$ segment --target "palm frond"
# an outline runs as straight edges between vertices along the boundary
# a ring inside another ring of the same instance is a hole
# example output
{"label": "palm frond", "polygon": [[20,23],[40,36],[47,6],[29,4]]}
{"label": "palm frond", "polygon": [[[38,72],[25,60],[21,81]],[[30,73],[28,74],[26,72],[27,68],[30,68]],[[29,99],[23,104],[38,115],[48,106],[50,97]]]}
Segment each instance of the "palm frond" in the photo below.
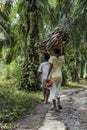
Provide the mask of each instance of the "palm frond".
{"label": "palm frond", "polygon": [[9,15],[11,10],[13,6],[13,0],[6,0],[5,7],[4,5],[4,10],[3,10],[5,14]]}
{"label": "palm frond", "polygon": [[0,19],[3,19],[5,21],[9,21],[9,18],[4,12],[0,11]]}
{"label": "palm frond", "polygon": [[9,29],[5,27],[7,26],[3,25],[4,24],[0,22],[0,28],[4,33],[6,37],[9,41],[9,42],[11,46],[11,39],[9,35],[9,32],[7,30]]}

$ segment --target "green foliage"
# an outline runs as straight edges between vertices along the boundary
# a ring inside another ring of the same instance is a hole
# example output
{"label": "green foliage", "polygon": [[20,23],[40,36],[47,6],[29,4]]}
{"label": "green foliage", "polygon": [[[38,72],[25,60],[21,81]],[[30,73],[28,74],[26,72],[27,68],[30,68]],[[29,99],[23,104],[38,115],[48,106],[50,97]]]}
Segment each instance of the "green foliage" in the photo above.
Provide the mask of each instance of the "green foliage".
{"label": "green foliage", "polygon": [[6,126],[8,129],[10,126],[8,124],[13,122],[15,120],[21,116],[22,116],[26,113],[30,113],[35,106],[41,98],[42,96],[43,95],[39,92],[33,93],[35,92],[29,92],[29,93],[25,91],[19,91],[14,87],[10,86],[8,87],[4,86],[6,87],[0,87],[0,129],[2,129]]}
{"label": "green foliage", "polygon": [[[65,63],[63,70],[63,74],[66,79],[64,80],[70,80],[77,77],[80,78],[82,74],[82,77],[86,77],[87,69],[86,70],[87,63],[86,58],[87,60],[87,51],[86,38],[87,30],[86,26],[87,20],[87,14],[86,12],[87,4],[86,0],[79,0],[81,1],[75,0],[76,1],[70,0],[66,0],[68,1],[62,0],[38,0],[34,1],[34,0],[29,1],[21,0],[16,1],[12,0],[6,0],[0,12],[0,30],[3,35],[4,35],[4,39],[5,40],[1,39],[0,46],[0,51],[2,47],[2,51],[0,54],[1,58],[4,62],[4,63],[10,65],[8,66],[3,66],[7,68],[3,70],[5,77],[10,78],[15,78],[16,76],[16,83],[20,81],[22,75],[23,75],[23,85],[27,87],[34,86],[35,82],[36,72],[39,62],[41,62],[40,57],[41,54],[38,51],[38,46],[39,42],[47,36],[50,31],[54,30],[55,27],[61,26],[67,29],[70,33],[71,37],[71,41],[65,49],[66,50],[65,55],[66,62]],[[21,56],[25,57],[25,65],[22,71],[22,65],[23,64],[16,62],[16,57]],[[3,49],[3,45],[8,47]],[[33,56],[30,55],[32,54]],[[35,61],[37,60],[38,62]],[[18,71],[18,76],[17,74]]]}
{"label": "green foliage", "polygon": [[23,67],[22,69],[23,63],[23,59],[24,61],[23,57],[19,56],[9,64],[7,66],[4,61],[2,62],[1,63],[0,68],[1,66],[1,70],[0,75],[1,75],[0,79],[4,80],[7,79],[7,80],[10,79],[14,80],[15,85],[18,86],[18,85],[21,80],[22,75],[22,71]]}
{"label": "green foliage", "polygon": [[48,0],[50,5],[55,8],[57,5],[57,0]]}
{"label": "green foliage", "polygon": [[36,75],[37,77],[37,71],[38,65],[33,63],[36,61],[36,60],[33,62],[31,60],[27,60],[27,62],[25,62],[23,66],[22,77],[20,86],[22,90],[23,89],[33,90],[37,91],[35,90],[40,89],[38,85],[36,88],[37,79]]}
{"label": "green foliage", "polygon": [[[71,82],[73,81],[66,82],[68,83],[64,86],[60,88],[63,89],[68,89],[81,88],[85,86],[87,81],[85,79],[82,84],[82,81],[78,82]],[[85,81],[85,85],[84,83]]]}
{"label": "green foliage", "polygon": [[[18,85],[21,79],[22,69],[23,64],[20,58],[22,57],[18,57],[15,61],[11,62],[10,67],[10,74],[11,78],[15,80],[16,85]],[[17,60],[18,60],[18,61],[17,62]]]}

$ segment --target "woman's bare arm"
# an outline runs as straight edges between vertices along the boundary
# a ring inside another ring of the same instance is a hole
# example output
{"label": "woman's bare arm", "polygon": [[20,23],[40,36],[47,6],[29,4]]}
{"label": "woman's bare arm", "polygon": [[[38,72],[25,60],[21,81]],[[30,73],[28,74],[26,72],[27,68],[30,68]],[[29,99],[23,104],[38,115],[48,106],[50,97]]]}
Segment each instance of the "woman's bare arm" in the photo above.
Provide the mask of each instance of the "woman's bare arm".
{"label": "woman's bare arm", "polygon": [[53,64],[50,63],[50,67],[48,72],[47,79],[48,79],[51,71],[53,67]]}

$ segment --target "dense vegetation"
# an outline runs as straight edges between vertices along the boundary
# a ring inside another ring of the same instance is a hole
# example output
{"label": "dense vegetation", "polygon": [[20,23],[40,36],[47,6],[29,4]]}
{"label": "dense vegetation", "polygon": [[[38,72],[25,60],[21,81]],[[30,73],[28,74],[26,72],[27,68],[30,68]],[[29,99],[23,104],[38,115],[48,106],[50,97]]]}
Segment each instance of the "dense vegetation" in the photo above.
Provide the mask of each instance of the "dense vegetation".
{"label": "dense vegetation", "polygon": [[[0,0],[0,113],[0,120],[1,124],[0,125],[4,124],[4,123],[13,121],[16,117],[22,113],[27,111],[29,106],[33,100],[33,103],[31,107],[36,104],[41,97],[41,96],[40,92],[38,95],[38,90],[40,90],[40,84],[37,85],[36,76],[38,65],[42,62],[43,58],[43,54],[39,51],[38,46],[46,37],[51,32],[57,27],[61,26],[68,30],[69,33],[71,37],[71,39],[70,43],[66,46],[65,51],[65,63],[63,67],[63,83],[64,87],[69,81],[78,82],[80,82],[80,80],[87,80],[87,26],[86,28],[87,20],[87,0],[31,0]],[[23,103],[28,101],[29,99],[29,103],[27,106]],[[33,93],[35,93],[36,98],[32,97]],[[35,89],[36,93],[34,92],[30,92],[30,91]],[[16,99],[17,98],[15,97],[19,95],[21,96]],[[10,105],[6,105],[9,104],[10,102]],[[9,109],[6,108],[8,107]]]}
{"label": "dense vegetation", "polygon": [[29,114],[32,110],[38,103],[38,102],[41,98],[42,96],[41,92],[36,92],[38,93],[32,92],[30,92],[30,93],[26,91],[19,91],[18,89],[11,85],[8,86],[0,87],[0,129],[5,129],[10,130],[12,126],[12,122],[19,118],[20,117],[25,115],[23,114],[27,114],[27,113]]}

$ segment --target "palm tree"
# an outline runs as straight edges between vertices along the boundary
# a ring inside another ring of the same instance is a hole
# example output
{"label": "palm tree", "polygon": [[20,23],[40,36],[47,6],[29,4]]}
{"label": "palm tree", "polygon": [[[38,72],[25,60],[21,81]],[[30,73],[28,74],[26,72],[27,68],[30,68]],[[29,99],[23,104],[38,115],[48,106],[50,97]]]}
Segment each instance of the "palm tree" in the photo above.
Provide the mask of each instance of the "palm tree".
{"label": "palm tree", "polygon": [[[28,17],[27,17],[26,21],[30,21],[28,22],[29,30],[29,35],[28,33],[27,37],[30,36],[28,46],[26,53],[24,66],[23,69],[23,74],[21,82],[21,86],[19,87],[24,88],[26,88],[30,90],[38,89],[38,86],[34,85],[36,84],[36,79],[37,77],[36,78],[37,69],[39,62],[39,57],[38,46],[38,42],[40,39],[40,30],[43,30],[42,32],[44,32],[44,30],[43,26],[46,25],[46,21],[48,24],[49,20],[48,21],[46,15],[50,14],[46,12],[50,12],[49,11],[48,1],[44,0],[36,2],[38,1],[34,0],[31,0],[27,2],[27,13]],[[42,27],[41,27],[39,23],[41,23]],[[44,20],[45,19],[47,20]]]}
{"label": "palm tree", "polygon": [[[85,40],[84,43],[82,42],[84,39],[84,34],[86,34],[87,30],[87,28],[85,27],[87,20],[86,22],[87,17],[86,10],[87,6],[87,2],[86,0],[84,1],[80,0],[82,1],[75,1],[72,3],[73,2],[69,0],[67,1],[70,6],[68,6],[66,5],[67,3],[65,2],[65,6],[63,5],[63,8],[62,8],[61,4],[63,4],[64,4],[64,1],[63,3],[60,0],[60,5],[61,13],[58,13],[62,15],[60,15],[59,26],[60,24],[63,28],[63,26],[68,29],[68,30],[70,33],[72,37],[72,49],[74,50],[75,56],[74,54],[74,59],[75,65],[73,69],[73,76],[72,74],[73,81],[78,81],[79,79],[79,72],[80,62],[79,58],[81,57],[81,53],[80,48],[83,46],[81,45],[85,43]],[[69,45],[68,47],[69,49],[71,45]],[[66,7],[71,7],[69,8],[65,9],[67,8]],[[84,22],[83,20],[84,18]],[[86,45],[85,47],[87,47]],[[85,58],[85,55],[84,56]]]}
{"label": "palm tree", "polygon": [[[9,40],[10,44],[11,43],[11,39],[9,33],[10,28],[9,27],[9,19],[5,13],[1,11],[0,12],[0,29],[3,34],[4,34],[5,38]],[[7,22],[8,20],[8,24]]]}
{"label": "palm tree", "polygon": [[[30,90],[35,90],[36,88],[36,80],[35,80],[36,78],[37,66],[39,59],[38,51],[37,47],[38,45],[37,43],[39,39],[39,25],[38,27],[39,21],[39,11],[37,5],[36,0],[35,1],[31,0],[33,1],[28,1],[27,10],[27,16],[26,14],[27,18],[26,16],[27,26],[26,37],[27,39],[28,35],[30,36],[29,41],[27,48],[26,54],[25,57],[25,62],[23,68],[23,73],[21,82],[21,86],[19,87],[23,88],[26,88]],[[32,24],[31,26],[29,25]]]}

